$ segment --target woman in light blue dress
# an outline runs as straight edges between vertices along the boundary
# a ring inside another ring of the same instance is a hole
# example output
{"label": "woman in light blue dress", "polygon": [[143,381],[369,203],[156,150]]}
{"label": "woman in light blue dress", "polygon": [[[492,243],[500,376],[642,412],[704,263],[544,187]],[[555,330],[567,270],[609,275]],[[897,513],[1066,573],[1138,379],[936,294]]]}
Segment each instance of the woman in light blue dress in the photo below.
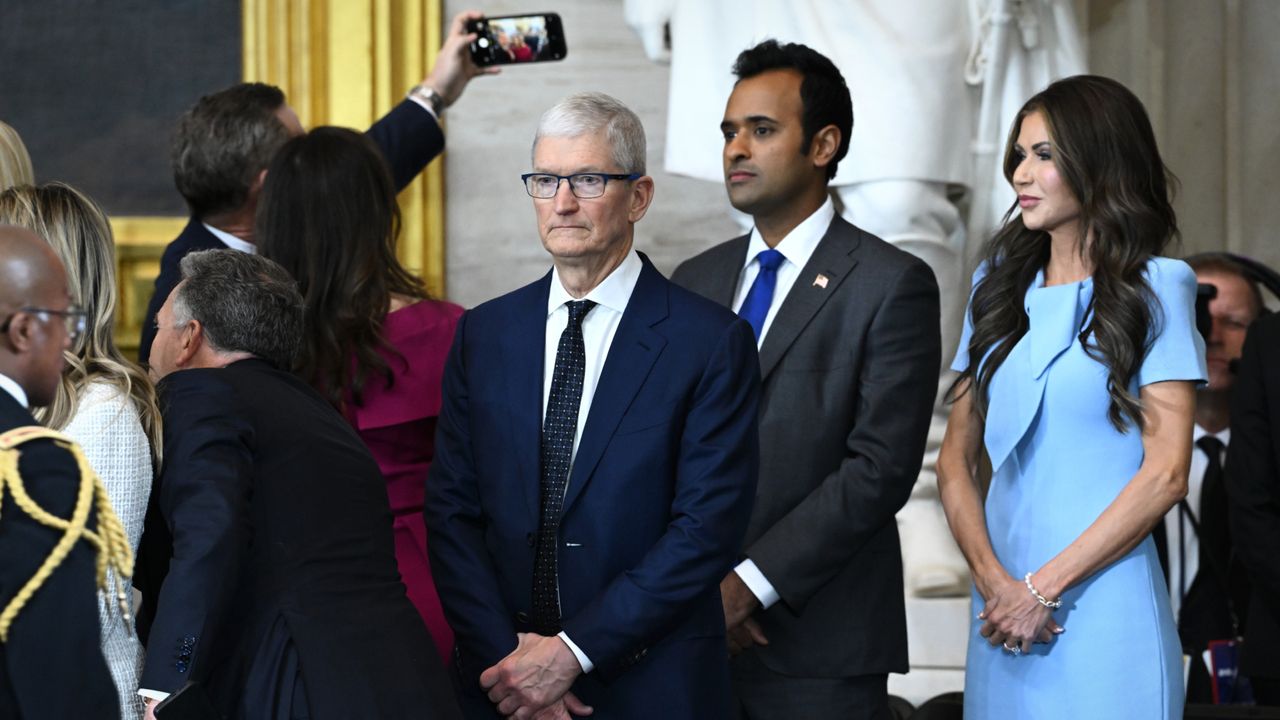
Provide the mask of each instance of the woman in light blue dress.
{"label": "woman in light blue dress", "polygon": [[[1206,377],[1203,342],[1194,325],[1195,276],[1186,264],[1159,256],[1177,231],[1167,178],[1145,110],[1133,94],[1111,79],[1080,75],[1056,82],[1027,102],[1014,121],[1004,162],[1005,175],[1018,195],[1018,209],[990,241],[978,270],[954,367],[961,374],[952,392],[955,402],[938,464],[939,486],[949,523],[972,570],[975,585],[965,687],[965,718],[1181,718],[1184,693],[1180,645],[1150,531],[1185,493],[1191,448],[1194,387]],[[978,470],[984,449],[993,473],[984,504]]]}

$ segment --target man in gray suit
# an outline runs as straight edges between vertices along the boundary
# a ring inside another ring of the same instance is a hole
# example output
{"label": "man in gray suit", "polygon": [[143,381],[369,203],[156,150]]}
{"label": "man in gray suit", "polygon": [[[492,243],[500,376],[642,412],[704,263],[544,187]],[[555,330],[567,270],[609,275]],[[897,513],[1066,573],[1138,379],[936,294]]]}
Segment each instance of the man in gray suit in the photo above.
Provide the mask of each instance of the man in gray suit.
{"label": "man in gray suit", "polygon": [[735,310],[754,326],[759,344],[764,393],[761,409],[761,471],[743,559],[721,584],[739,715],[743,718],[887,718],[887,673],[908,671],[901,557],[895,514],[905,504],[920,469],[940,361],[939,300],[936,281],[927,264],[848,223],[836,214],[826,186],[848,148],[853,106],[843,77],[827,58],[805,46],[768,41],[740,54],[733,70],[738,77],[722,122],[726,184],[732,206],[753,216],[756,228],[681,264],[673,280]]}

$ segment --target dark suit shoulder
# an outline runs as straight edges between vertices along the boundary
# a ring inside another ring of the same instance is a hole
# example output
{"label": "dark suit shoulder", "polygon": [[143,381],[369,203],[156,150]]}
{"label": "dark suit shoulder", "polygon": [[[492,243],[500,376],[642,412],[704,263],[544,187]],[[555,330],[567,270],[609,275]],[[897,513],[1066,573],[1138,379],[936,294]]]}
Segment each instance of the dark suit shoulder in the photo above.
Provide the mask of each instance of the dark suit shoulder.
{"label": "dark suit shoulder", "polygon": [[745,259],[746,249],[749,243],[750,235],[744,235],[718,244],[680,263],[672,274],[672,281],[681,286],[685,287],[689,286],[688,278],[689,274],[718,270],[731,266],[740,265]]}
{"label": "dark suit shoulder", "polygon": [[829,240],[848,243],[856,250],[859,261],[876,265],[877,269],[889,272],[901,273],[911,268],[928,270],[928,265],[918,257],[849,222],[837,214],[823,242]]}
{"label": "dark suit shoulder", "polygon": [[1263,343],[1262,350],[1265,354],[1280,348],[1280,313],[1266,313],[1255,321],[1250,330],[1251,334],[1256,338],[1255,342]]}
{"label": "dark suit shoulder", "polygon": [[518,317],[522,318],[527,317],[531,307],[541,307],[545,310],[551,279],[551,272],[549,271],[539,279],[522,287],[484,302],[466,311],[466,320],[470,327],[482,327],[492,323],[498,324],[500,329],[502,324],[512,322]]}
{"label": "dark suit shoulder", "polygon": [[161,267],[162,275],[166,271],[177,272],[177,265],[185,255],[198,250],[221,249],[227,246],[222,242],[207,229],[199,219],[192,217],[176,239],[167,245],[162,256]]}
{"label": "dark suit shoulder", "polygon": [[739,316],[723,306],[673,281],[663,279],[669,288],[670,308],[671,316],[681,323],[707,330],[720,330],[740,320]]}
{"label": "dark suit shoulder", "polygon": [[164,377],[156,387],[163,401],[170,402],[174,399],[192,396],[208,396],[220,404],[226,400],[233,391],[234,383],[229,381],[222,368],[197,368],[176,371]]}

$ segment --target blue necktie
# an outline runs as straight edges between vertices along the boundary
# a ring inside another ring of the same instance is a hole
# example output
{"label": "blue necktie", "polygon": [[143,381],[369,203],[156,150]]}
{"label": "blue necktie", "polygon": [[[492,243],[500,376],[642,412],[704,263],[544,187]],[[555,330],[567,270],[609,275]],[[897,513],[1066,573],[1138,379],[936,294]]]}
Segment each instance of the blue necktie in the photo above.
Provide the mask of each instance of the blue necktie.
{"label": "blue necktie", "polygon": [[762,335],[764,323],[772,303],[776,285],[778,268],[785,259],[782,253],[774,249],[765,249],[756,256],[759,266],[759,271],[738,313],[741,317],[749,322],[758,341]]}
{"label": "blue necktie", "polygon": [[534,562],[532,597],[533,623],[540,634],[555,635],[560,629],[556,548],[560,518],[571,462],[585,372],[585,349],[581,325],[586,314],[597,304],[593,300],[567,302],[569,318],[558,345],[541,440],[540,514]]}

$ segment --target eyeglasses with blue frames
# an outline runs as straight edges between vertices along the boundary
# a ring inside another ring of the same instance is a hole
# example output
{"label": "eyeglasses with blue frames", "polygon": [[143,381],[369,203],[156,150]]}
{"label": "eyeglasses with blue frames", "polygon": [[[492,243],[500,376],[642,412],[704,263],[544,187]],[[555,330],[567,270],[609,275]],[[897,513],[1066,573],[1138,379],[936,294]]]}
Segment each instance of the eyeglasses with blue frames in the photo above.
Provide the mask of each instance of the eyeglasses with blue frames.
{"label": "eyeglasses with blue frames", "polygon": [[86,331],[88,315],[88,311],[72,304],[65,310],[58,310],[28,306],[20,307],[17,312],[10,315],[0,326],[0,333],[8,332],[12,321],[18,312],[25,312],[39,317],[42,322],[49,322],[52,316],[62,317],[67,332],[71,340],[74,340]]}
{"label": "eyeglasses with blue frames", "polygon": [[608,180],[619,180],[630,181],[644,176],[640,173],[617,174],[605,173],[576,173],[565,176],[547,173],[526,173],[521,176],[529,196],[539,199],[550,199],[556,195],[561,181],[568,181],[572,194],[579,199],[589,199],[603,196]]}

